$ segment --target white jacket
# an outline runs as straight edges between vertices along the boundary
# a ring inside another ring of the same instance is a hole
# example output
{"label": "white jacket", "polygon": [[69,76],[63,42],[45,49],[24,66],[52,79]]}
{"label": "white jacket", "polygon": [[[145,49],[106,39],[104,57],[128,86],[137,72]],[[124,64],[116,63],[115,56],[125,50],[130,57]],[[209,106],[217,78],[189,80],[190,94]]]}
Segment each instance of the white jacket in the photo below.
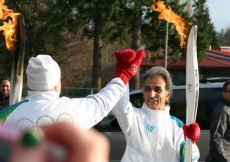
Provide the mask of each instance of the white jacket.
{"label": "white jacket", "polygon": [[69,120],[74,122],[86,129],[90,128],[102,120],[111,110],[123,95],[126,91],[126,87],[123,81],[119,78],[116,78],[107,84],[107,86],[100,90],[100,92],[96,94],[87,96],[86,98],[75,98],[71,99],[66,97],[59,98],[59,93],[52,91],[28,91],[28,95],[25,102],[19,103],[8,107],[9,110],[12,109],[10,113],[0,111],[0,116],[5,113],[6,117],[5,124],[9,124],[15,126],[20,129],[25,129],[30,128],[34,126],[38,126],[50,124],[58,122],[64,120]]}
{"label": "white jacket", "polygon": [[[141,109],[133,107],[129,101],[129,96],[128,91],[117,104],[112,111],[115,115],[122,130],[125,135],[126,141],[126,148],[125,152],[121,161],[124,162],[184,162],[184,153],[185,143],[183,131],[182,127],[183,123],[177,117],[170,116],[169,111],[170,107],[166,105],[165,110],[155,110],[149,109],[145,103],[143,105]],[[193,162],[198,161],[199,157],[199,151],[197,145],[194,143],[192,147],[193,151]]]}

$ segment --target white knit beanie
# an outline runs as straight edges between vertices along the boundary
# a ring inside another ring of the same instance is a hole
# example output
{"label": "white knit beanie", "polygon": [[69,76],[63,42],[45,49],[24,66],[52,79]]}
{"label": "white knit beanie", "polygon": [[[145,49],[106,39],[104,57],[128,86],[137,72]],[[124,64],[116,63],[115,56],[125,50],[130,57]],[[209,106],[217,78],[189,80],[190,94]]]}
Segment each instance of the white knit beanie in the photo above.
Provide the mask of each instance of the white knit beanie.
{"label": "white knit beanie", "polygon": [[60,80],[61,78],[61,73],[59,65],[48,55],[39,55],[36,57],[31,57],[29,61],[29,63],[26,70],[28,87],[32,90],[47,90],[52,88],[56,86]]}

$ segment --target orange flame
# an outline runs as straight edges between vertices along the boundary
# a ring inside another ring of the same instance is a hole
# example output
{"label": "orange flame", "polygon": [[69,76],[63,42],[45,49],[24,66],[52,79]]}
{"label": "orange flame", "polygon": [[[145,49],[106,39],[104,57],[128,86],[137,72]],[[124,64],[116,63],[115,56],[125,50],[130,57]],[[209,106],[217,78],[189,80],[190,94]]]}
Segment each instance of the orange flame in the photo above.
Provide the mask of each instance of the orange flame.
{"label": "orange flame", "polygon": [[181,38],[180,45],[181,47],[185,47],[186,46],[186,42],[187,34],[189,31],[187,27],[187,25],[188,23],[182,18],[178,15],[173,12],[170,6],[166,7],[166,6],[163,1],[159,1],[155,2],[155,0],[153,0],[154,4],[153,4],[148,8],[150,8],[156,11],[160,12],[160,16],[159,14],[158,19],[163,19],[169,22],[174,23],[175,27],[176,25],[176,30],[177,30]]}
{"label": "orange flame", "polygon": [[6,42],[6,46],[8,50],[13,51],[15,48],[16,43],[14,42],[17,42],[16,35],[17,17],[18,19],[19,13],[15,13],[11,10],[5,5],[4,6],[5,0],[0,0],[0,19],[5,20],[9,17],[12,18],[7,22],[3,22],[3,24],[4,25],[0,26],[0,30],[5,37]]}

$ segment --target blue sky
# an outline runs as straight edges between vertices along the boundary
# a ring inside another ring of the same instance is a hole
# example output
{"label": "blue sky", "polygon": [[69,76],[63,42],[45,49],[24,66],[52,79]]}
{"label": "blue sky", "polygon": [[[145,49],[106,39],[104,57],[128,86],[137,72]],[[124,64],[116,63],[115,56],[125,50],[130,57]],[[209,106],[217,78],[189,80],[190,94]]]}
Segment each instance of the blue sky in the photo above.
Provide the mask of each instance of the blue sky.
{"label": "blue sky", "polygon": [[215,27],[216,31],[221,31],[221,29],[225,29],[229,27],[230,29],[230,0],[207,0],[207,3],[206,3],[209,9],[209,12],[211,20],[213,23]]}

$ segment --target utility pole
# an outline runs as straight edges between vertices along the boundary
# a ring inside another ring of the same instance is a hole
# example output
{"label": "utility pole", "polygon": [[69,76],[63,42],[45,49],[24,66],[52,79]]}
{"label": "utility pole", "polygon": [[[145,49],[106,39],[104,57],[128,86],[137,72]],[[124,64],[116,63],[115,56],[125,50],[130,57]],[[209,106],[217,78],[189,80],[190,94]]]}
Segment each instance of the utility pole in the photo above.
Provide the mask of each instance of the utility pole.
{"label": "utility pole", "polygon": [[168,28],[169,24],[167,20],[166,22],[166,28],[165,32],[166,30],[165,35],[165,44],[164,57],[164,68],[167,69],[167,62],[168,48]]}
{"label": "utility pole", "polygon": [[[166,22],[166,27],[165,32],[166,30],[165,35],[165,43],[164,58],[164,68],[167,69],[167,63],[168,49],[168,28],[169,24],[167,20]],[[166,15],[164,16],[168,16],[170,15]],[[167,2],[167,0],[164,1]]]}

